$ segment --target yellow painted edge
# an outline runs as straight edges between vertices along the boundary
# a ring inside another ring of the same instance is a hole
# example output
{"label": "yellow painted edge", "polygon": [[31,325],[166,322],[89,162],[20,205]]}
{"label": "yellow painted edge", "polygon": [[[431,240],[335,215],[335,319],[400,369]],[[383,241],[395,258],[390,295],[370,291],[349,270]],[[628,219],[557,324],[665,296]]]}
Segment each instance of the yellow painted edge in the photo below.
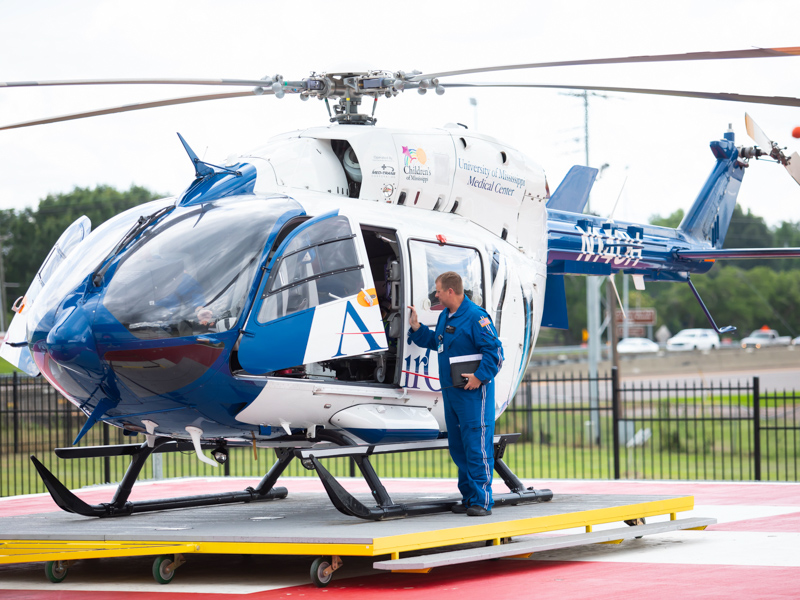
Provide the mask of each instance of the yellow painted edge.
{"label": "yellow painted edge", "polygon": [[615,522],[644,517],[648,517],[692,510],[694,506],[694,498],[690,496],[681,497],[612,507],[499,522],[399,535],[373,539],[375,555],[445,546],[494,539],[500,537],[511,537],[547,531],[555,531]]}
{"label": "yellow painted edge", "polygon": [[707,525],[703,525],[705,526],[694,527],[685,529],[686,531],[691,530],[695,530],[702,531],[706,529],[707,527]]}
{"label": "yellow painted edge", "polygon": [[587,533],[591,533],[592,531],[592,525],[586,525],[585,528],[585,532]]}
{"label": "yellow painted edge", "polygon": [[597,543],[599,544],[619,544],[623,542],[622,538],[618,540],[612,540],[600,542]]}
{"label": "yellow painted edge", "polygon": [[524,553],[526,554],[521,554],[507,557],[503,557],[506,558],[525,559],[529,558],[534,553]]}
{"label": "yellow painted edge", "polygon": [[191,553],[197,552],[197,544],[186,544],[134,545],[128,546],[121,544],[105,547],[101,545],[63,543],[63,545],[57,545],[50,542],[47,547],[26,546],[22,544],[18,547],[0,547],[0,564],[11,564],[63,560],[76,560],[96,558],[128,557],[137,556],[151,556],[164,554]]}
{"label": "yellow painted edge", "polygon": [[389,552],[376,553],[372,544],[346,543],[333,544],[319,543],[270,543],[248,542],[235,543],[227,542],[203,542],[198,544],[199,548],[198,553],[205,554],[231,554],[302,555],[311,554],[349,556],[374,556],[378,554],[389,554]]}
{"label": "yellow painted edge", "polygon": [[432,570],[432,566],[431,568],[417,569],[393,570],[390,572],[395,573],[417,573],[424,574],[428,573]]}
{"label": "yellow painted edge", "polygon": [[354,556],[375,556],[374,547],[368,544],[283,543],[233,542],[178,542],[167,544],[163,542],[117,542],[53,541],[41,542],[24,540],[7,542],[0,547],[0,564],[10,564],[26,562],[39,562],[53,560],[76,560],[81,559],[185,553],[212,554],[238,554],[301,555],[312,554]]}

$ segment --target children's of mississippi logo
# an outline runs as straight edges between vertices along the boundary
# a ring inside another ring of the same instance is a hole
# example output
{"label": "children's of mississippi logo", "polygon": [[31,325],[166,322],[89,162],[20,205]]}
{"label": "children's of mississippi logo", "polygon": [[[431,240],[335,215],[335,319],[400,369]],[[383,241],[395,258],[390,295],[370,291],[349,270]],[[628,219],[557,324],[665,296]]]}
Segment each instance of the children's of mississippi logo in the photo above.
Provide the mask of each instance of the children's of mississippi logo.
{"label": "children's of mississippi logo", "polygon": [[402,151],[405,161],[405,166],[408,167],[412,165],[414,161],[416,161],[423,166],[427,161],[427,157],[423,149],[417,147],[416,149],[403,146]]}

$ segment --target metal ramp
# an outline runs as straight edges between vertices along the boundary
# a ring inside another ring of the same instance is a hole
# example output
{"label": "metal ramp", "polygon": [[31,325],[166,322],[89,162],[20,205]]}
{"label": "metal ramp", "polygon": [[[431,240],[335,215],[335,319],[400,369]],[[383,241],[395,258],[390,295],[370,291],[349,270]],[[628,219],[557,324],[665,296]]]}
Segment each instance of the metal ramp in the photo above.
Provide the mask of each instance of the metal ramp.
{"label": "metal ramp", "polygon": [[680,530],[704,530],[707,526],[717,523],[716,519],[708,518],[690,518],[600,531],[521,541],[496,544],[503,540],[492,540],[492,546],[447,552],[375,562],[372,566],[376,569],[397,572],[426,573],[436,567],[461,564],[503,558],[527,558],[537,552],[601,543],[616,543],[648,535]]}

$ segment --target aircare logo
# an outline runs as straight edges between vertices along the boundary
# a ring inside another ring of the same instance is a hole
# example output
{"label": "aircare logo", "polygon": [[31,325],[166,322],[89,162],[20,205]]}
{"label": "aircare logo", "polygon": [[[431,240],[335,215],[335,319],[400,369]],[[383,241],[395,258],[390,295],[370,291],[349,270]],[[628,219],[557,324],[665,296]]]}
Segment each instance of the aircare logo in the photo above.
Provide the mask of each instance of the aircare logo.
{"label": "aircare logo", "polygon": [[410,148],[406,146],[402,146],[402,152],[404,156],[405,165],[403,170],[406,175],[406,179],[419,181],[423,183],[427,183],[428,179],[432,174],[432,169],[423,166],[427,163],[427,157],[425,151],[421,148]]}

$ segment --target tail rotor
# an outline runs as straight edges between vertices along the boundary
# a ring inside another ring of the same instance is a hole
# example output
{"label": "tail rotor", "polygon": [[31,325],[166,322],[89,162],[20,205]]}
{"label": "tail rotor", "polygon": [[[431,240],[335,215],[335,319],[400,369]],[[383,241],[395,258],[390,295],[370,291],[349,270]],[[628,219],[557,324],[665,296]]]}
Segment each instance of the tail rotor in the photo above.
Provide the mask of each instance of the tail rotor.
{"label": "tail rotor", "polygon": [[783,165],[794,180],[800,185],[800,154],[794,152],[791,156],[787,157],[780,146],[769,138],[747,112],[745,118],[746,129],[748,134],[760,148],[752,149],[748,156],[756,158],[767,155]]}

